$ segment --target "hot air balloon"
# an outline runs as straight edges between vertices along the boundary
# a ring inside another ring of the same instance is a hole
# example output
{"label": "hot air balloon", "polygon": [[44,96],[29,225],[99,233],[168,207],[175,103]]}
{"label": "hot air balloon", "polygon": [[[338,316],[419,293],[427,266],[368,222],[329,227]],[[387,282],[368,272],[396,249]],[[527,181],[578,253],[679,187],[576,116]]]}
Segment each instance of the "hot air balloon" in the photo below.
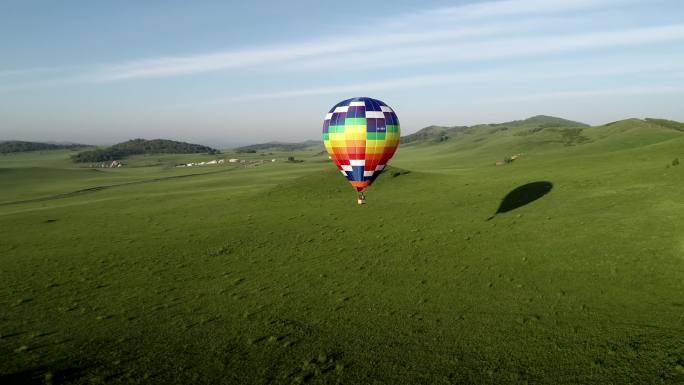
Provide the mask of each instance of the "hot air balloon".
{"label": "hot air balloon", "polygon": [[366,202],[363,192],[380,174],[394,154],[399,144],[400,132],[400,126],[397,116],[393,110],[382,101],[366,97],[357,97],[345,100],[333,106],[325,117],[322,128],[324,145],[332,160],[340,171],[344,175],[359,194],[357,203],[362,204]]}

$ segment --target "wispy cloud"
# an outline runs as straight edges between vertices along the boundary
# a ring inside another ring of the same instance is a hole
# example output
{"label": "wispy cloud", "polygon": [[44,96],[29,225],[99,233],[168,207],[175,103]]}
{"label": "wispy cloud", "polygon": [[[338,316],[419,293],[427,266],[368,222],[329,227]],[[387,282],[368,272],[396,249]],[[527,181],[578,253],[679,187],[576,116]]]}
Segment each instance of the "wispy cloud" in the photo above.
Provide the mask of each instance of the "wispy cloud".
{"label": "wispy cloud", "polygon": [[[544,37],[508,38],[501,38],[476,42],[429,44],[412,46],[411,49],[396,50],[388,48],[346,58],[343,62],[336,58],[324,57],[283,67],[287,69],[309,70],[322,68],[339,70],[360,68],[364,69],[403,66],[412,66],[435,63],[480,61],[513,57],[558,54],[599,49],[641,45],[678,40],[684,41],[684,24],[667,26],[575,34],[564,34]],[[389,56],[393,60],[386,60]]]}
{"label": "wispy cloud", "polygon": [[400,18],[389,21],[389,25],[400,27],[409,24],[425,24],[434,26],[435,24],[460,21],[465,22],[504,17],[508,18],[520,16],[543,15],[565,13],[576,11],[585,11],[608,8],[637,2],[634,0],[575,0],[571,1],[563,0],[504,0],[500,1],[491,1],[427,10],[413,14],[404,15]]}
{"label": "wispy cloud", "polygon": [[347,36],[340,38],[331,38],[311,42],[246,50],[231,51],[189,56],[158,58],[130,62],[117,65],[108,65],[90,74],[94,81],[106,81],[186,75],[221,70],[226,70],[268,65],[280,65],[284,62],[301,64],[316,58],[328,57],[332,54],[364,50],[371,52],[379,47],[384,49],[444,40],[454,40],[498,34],[511,31],[517,26],[466,26],[454,29],[424,31],[409,33],[405,32],[379,35],[370,40],[355,41]]}
{"label": "wispy cloud", "polygon": [[[343,36],[333,36],[320,40],[244,50],[234,50],[196,55],[167,57],[138,60],[111,65],[105,65],[85,76],[91,80],[103,82],[175,76],[258,67],[289,68],[310,68],[325,65],[337,54],[362,51],[372,58],[365,62],[389,62],[385,60],[379,61],[372,57],[389,53],[405,55],[399,59],[408,64],[439,57],[445,60],[476,60],[489,57],[511,55],[511,51],[525,51],[529,54],[542,50],[562,46],[569,50],[574,46],[601,46],[600,43],[581,42],[576,39],[591,39],[590,36],[575,36],[572,42],[560,35],[560,45],[555,43],[553,38],[511,41],[505,38],[515,32],[544,27],[544,21],[535,17],[561,14],[566,12],[609,8],[619,4],[632,3],[628,0],[578,0],[570,2],[563,0],[505,0],[434,9],[423,12],[394,16],[379,21],[386,33],[375,33],[372,39],[354,39],[354,30]],[[606,46],[613,39],[621,40],[637,38],[636,34],[650,32],[639,30],[628,30],[598,37]],[[461,39],[471,38],[497,37],[483,42],[456,44]],[[460,54],[443,56],[443,52],[453,52],[455,49]],[[509,20],[509,16],[516,16],[516,20]],[[545,44],[540,49],[538,44]],[[657,39],[652,36],[650,41]]]}
{"label": "wispy cloud", "polygon": [[567,67],[551,66],[552,70],[543,71],[538,69],[526,71],[516,68],[504,71],[469,71],[456,74],[438,74],[392,78],[384,80],[342,85],[314,87],[283,91],[277,91],[249,94],[219,99],[209,102],[213,104],[234,103],[234,102],[273,99],[284,99],[296,97],[337,94],[351,94],[380,91],[393,89],[422,88],[467,83],[510,81],[512,79],[519,81],[532,81],[562,79],[585,79],[618,77],[628,75],[636,75],[665,74],[678,75],[684,68],[684,62],[680,64],[674,63],[643,63],[628,65],[614,66],[607,68],[572,69]]}

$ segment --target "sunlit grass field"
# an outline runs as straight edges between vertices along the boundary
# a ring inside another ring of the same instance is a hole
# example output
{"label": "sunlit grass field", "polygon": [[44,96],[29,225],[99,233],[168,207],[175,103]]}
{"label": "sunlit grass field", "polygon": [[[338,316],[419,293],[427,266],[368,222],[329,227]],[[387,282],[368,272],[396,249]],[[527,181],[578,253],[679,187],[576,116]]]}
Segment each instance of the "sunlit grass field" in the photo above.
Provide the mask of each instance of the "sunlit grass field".
{"label": "sunlit grass field", "polygon": [[[684,133],[636,120],[582,130],[587,142],[566,147],[552,131],[525,136],[485,129],[437,143],[402,145],[389,168],[367,192],[367,205],[358,207],[354,191],[320,150],[295,153],[249,154],[250,159],[278,159],[251,168],[233,164],[195,168],[174,168],[177,162],[210,160],[216,155],[138,156],[119,169],[89,169],[70,162],[68,150],[0,156],[0,383],[73,384],[453,384],[463,383],[528,384],[669,384],[684,383],[684,165],[671,165],[675,157],[684,160]],[[542,180],[553,186],[546,195],[494,216],[509,191]],[[495,166],[495,161],[521,153],[511,165]],[[302,163],[284,162],[293,155]],[[222,156],[244,158],[244,153]]]}

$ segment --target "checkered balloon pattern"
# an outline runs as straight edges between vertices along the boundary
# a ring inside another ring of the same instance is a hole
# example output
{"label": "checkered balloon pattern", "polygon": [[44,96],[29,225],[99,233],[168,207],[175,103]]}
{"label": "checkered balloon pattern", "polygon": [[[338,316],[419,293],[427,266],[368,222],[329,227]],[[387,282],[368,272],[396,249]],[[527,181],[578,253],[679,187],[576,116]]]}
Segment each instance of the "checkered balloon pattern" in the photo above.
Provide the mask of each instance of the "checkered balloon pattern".
{"label": "checkered balloon pattern", "polygon": [[365,97],[357,97],[340,102],[333,107],[325,117],[323,124],[323,139],[325,147],[331,158],[341,172],[350,182],[355,189],[360,192],[373,183],[397,149],[400,136],[400,128],[398,119],[394,111],[382,101]]}

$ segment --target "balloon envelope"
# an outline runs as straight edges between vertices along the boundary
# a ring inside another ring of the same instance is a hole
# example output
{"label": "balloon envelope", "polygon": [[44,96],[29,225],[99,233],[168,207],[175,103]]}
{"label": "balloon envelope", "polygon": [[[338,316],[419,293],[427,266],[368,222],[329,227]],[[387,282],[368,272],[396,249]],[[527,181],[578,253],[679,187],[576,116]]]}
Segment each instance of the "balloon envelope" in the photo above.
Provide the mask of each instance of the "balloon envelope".
{"label": "balloon envelope", "polygon": [[345,100],[333,106],[325,117],[323,124],[323,139],[325,147],[332,160],[341,172],[350,182],[355,189],[360,192],[373,183],[397,149],[400,136],[400,126],[397,116],[393,110],[382,101],[366,97],[357,97]]}

